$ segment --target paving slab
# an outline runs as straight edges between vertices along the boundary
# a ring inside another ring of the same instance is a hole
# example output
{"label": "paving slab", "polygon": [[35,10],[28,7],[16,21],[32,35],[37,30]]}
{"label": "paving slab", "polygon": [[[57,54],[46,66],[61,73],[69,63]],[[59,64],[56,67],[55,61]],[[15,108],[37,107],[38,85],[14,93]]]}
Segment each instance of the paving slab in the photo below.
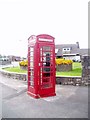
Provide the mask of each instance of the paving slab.
{"label": "paving slab", "polygon": [[33,98],[27,94],[27,82],[25,81],[21,81],[13,79],[5,78],[7,77],[0,76],[1,79],[2,77],[3,82],[0,81],[1,82],[0,85],[2,85],[2,92],[3,96],[2,101],[2,117],[5,118],[88,118],[88,87],[80,86],[61,85],[56,85],[56,96],[52,97],[48,97],[37,99]]}

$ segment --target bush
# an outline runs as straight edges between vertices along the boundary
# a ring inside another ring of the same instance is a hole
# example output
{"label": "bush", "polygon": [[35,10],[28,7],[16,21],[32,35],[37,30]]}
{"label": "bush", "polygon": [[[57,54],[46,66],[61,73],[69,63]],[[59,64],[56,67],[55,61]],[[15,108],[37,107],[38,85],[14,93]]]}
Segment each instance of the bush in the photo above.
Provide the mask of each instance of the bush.
{"label": "bush", "polygon": [[55,59],[56,66],[57,65],[65,64],[69,65],[73,63],[73,61],[68,59],[67,60],[63,59]]}
{"label": "bush", "polygon": [[[73,61],[68,59],[67,60],[63,59],[55,59],[55,61],[56,65],[65,64],[67,64],[68,65],[73,63]],[[19,62],[19,65],[22,66],[28,66],[28,60],[24,61]]]}
{"label": "bush", "polygon": [[19,65],[22,66],[28,66],[28,61],[27,60],[19,62]]}

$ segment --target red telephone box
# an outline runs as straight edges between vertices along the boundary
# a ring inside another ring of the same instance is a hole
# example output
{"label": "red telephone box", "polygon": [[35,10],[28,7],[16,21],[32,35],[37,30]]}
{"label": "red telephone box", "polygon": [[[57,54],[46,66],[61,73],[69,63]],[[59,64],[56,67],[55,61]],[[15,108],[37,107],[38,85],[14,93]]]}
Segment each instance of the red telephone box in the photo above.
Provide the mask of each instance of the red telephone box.
{"label": "red telephone box", "polygon": [[43,34],[37,36],[33,35],[28,38],[28,89],[27,93],[32,96],[36,98],[43,97],[51,96],[55,96],[56,95],[55,92],[55,50],[54,37],[53,37],[49,35]]}

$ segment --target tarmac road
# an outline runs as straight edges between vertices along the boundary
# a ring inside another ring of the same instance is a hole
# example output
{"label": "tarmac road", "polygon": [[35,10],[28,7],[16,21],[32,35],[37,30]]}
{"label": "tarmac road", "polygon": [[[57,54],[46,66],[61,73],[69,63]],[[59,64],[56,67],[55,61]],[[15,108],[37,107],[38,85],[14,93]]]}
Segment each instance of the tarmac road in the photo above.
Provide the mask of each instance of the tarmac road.
{"label": "tarmac road", "polygon": [[1,75],[0,76],[0,86],[2,86],[2,117],[5,118],[88,118],[88,87],[73,86],[63,85],[56,85],[56,94],[58,94],[54,97],[49,97],[45,98],[35,99],[28,95],[27,94],[27,84],[25,81],[21,81],[13,79],[8,78]]}

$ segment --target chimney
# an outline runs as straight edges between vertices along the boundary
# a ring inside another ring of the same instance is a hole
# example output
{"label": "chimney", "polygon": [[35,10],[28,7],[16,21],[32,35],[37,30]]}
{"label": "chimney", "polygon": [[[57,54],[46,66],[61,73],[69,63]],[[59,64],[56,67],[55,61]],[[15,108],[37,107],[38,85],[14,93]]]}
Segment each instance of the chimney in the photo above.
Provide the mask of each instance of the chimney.
{"label": "chimney", "polygon": [[79,42],[76,42],[77,48],[79,48]]}

